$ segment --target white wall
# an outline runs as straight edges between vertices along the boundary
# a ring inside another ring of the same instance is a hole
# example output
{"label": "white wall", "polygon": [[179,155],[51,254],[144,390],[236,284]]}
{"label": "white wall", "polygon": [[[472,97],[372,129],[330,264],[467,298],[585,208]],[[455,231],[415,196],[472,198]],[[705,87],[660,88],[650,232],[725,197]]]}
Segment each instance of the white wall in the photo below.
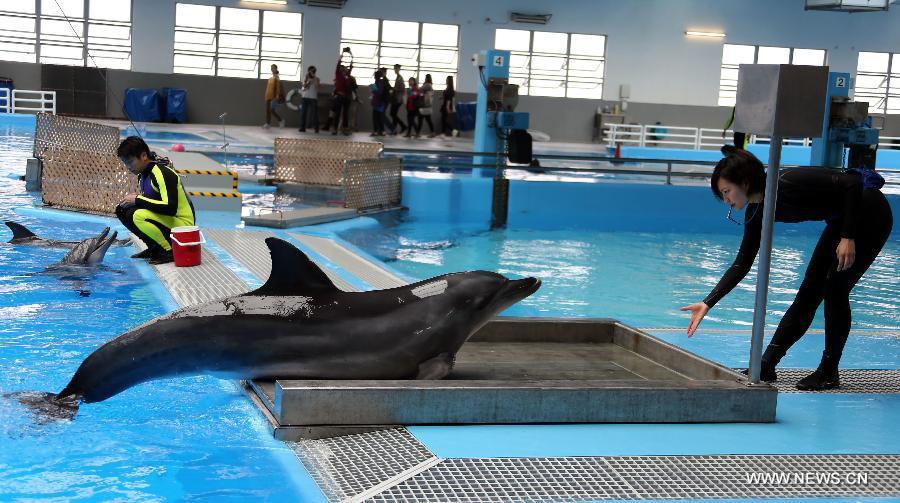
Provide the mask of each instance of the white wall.
{"label": "white wall", "polygon": [[[457,0],[453,2],[429,2],[418,0],[349,0],[343,9],[307,7],[290,0],[288,6],[268,6],[233,0],[190,0],[185,3],[297,11],[304,12],[303,66],[314,64],[327,76],[339,52],[341,16],[384,18],[460,25],[460,68],[457,86],[462,91],[476,91],[475,73],[469,62],[469,55],[492,46],[495,28],[528,29],[531,25],[507,22],[510,10],[552,13],[550,24],[535,27],[540,30],[608,35],[606,80],[603,99],[617,100],[619,84],[629,84],[633,102],[716,106],[722,41],[689,39],[683,34],[687,28],[726,32],[725,43],[769,45],[827,49],[831,70],[855,72],[858,50],[900,52],[900,4],[894,4],[892,11],[856,14],[803,11],[803,0],[570,0],[554,3],[537,0]],[[175,0],[134,0],[134,70],[140,72],[171,73]]]}

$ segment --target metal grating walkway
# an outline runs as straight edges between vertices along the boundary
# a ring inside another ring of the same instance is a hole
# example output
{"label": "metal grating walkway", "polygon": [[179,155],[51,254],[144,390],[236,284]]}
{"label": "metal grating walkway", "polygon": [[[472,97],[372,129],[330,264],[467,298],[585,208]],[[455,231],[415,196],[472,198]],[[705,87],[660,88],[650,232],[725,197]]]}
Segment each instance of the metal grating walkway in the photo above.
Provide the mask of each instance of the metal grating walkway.
{"label": "metal grating walkway", "polygon": [[[803,391],[796,389],[796,385],[799,380],[813,372],[816,369],[780,368],[776,369],[778,380],[773,385],[782,393],[833,393],[886,394],[900,394],[900,370],[860,369],[843,369],[839,370],[841,384],[840,388],[830,390],[813,392],[809,391]],[[747,369],[735,369],[742,371]]]}
{"label": "metal grating walkway", "polygon": [[[768,498],[900,496],[900,456],[842,455],[815,456],[687,456],[631,457],[451,459],[374,497],[370,501],[508,502],[513,501],[575,501],[579,500]],[[787,483],[765,483],[747,480],[753,474],[774,473],[788,474]],[[792,480],[795,473],[801,478],[808,474],[836,475],[833,483],[807,483],[805,479]],[[867,474],[865,485],[858,480],[858,474]]]}
{"label": "metal grating walkway", "polygon": [[[201,303],[216,299],[239,294],[247,291],[247,286],[232,271],[227,268],[208,250],[202,248],[201,255],[201,262],[200,266],[177,268],[173,263],[151,266],[174,299],[182,307]],[[140,248],[146,248],[138,239],[134,238]]]}
{"label": "metal grating walkway", "polygon": [[[598,457],[438,459],[403,428],[320,440],[288,443],[330,501],[389,501],[478,502],[607,500],[835,497],[900,497],[900,455],[737,455],[695,456],[616,456]],[[757,474],[779,474],[780,480],[751,480]]]}
{"label": "metal grating walkway", "polygon": [[319,440],[304,440],[288,443],[329,501],[344,501],[365,493],[418,467],[439,461],[430,451],[403,428],[399,428],[345,436]]}
{"label": "metal grating walkway", "polygon": [[[271,258],[268,248],[265,243],[266,238],[276,236],[272,233],[263,231],[247,231],[211,229],[204,229],[204,233],[222,247],[252,273],[264,282],[268,279],[271,269]],[[357,291],[358,289],[333,270],[318,263],[320,267],[339,289],[346,291]]]}
{"label": "metal grating walkway", "polygon": [[325,257],[363,281],[372,286],[373,289],[389,289],[405,285],[408,283],[395,274],[348,250],[331,239],[320,237],[294,233],[289,235],[317,253]]}

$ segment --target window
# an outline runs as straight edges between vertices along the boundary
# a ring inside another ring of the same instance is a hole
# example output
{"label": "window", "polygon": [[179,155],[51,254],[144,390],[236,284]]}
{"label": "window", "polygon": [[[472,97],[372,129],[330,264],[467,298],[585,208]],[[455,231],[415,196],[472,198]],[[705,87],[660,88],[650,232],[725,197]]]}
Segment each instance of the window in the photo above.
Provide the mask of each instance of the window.
{"label": "window", "polygon": [[40,13],[35,0],[17,0],[4,3],[0,9],[0,60],[68,65],[131,69],[131,2],[127,0],[48,0],[40,2]]}
{"label": "window", "polygon": [[302,13],[296,13],[198,5],[177,3],[174,46],[174,73],[181,73],[251,78],[268,78],[271,64],[277,64],[282,79],[299,80],[302,72],[301,61],[302,39]]}
{"label": "window", "polygon": [[519,85],[519,95],[553,96],[601,99],[604,78],[606,37],[602,35],[574,34],[521,30],[497,29],[495,35],[495,49],[510,50],[510,83]]}
{"label": "window", "polygon": [[400,64],[405,77],[415,76],[418,82],[422,83],[426,74],[432,75],[434,89],[439,90],[444,89],[447,75],[456,77],[458,66],[458,26],[452,25],[344,17],[342,21],[342,34],[341,47],[350,47],[353,55],[354,75],[369,77],[380,67],[385,67],[391,70],[395,64]]}
{"label": "window", "polygon": [[879,113],[896,114],[900,113],[900,54],[868,52],[860,52],[854,89],[854,99],[869,102],[869,113]]}
{"label": "window", "polygon": [[5,2],[0,8],[0,59],[8,61],[26,62],[35,63],[37,59],[37,38],[35,4],[35,0],[20,0],[15,2]]}
{"label": "window", "polygon": [[826,50],[744,45],[724,44],[723,48],[718,105],[723,106],[734,106],[736,98],[739,64],[791,64],[820,66],[825,64]]}

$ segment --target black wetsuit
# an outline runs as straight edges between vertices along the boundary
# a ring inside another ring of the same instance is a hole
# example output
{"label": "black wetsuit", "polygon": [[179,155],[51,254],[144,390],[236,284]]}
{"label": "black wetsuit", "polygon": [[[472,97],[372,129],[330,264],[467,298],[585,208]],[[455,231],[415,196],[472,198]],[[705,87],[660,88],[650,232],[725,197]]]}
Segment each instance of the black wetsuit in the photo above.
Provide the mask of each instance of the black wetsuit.
{"label": "black wetsuit", "polygon": [[[825,347],[823,363],[827,360],[836,368],[849,334],[851,318],[849,293],[880,252],[892,229],[892,214],[890,206],[883,194],[877,189],[864,189],[861,178],[857,173],[818,168],[789,168],[780,172],[775,220],[779,222],[826,221],[826,226],[818,241],[795,299],[781,320],[770,344],[779,347],[776,361],[807,332],[820,303],[825,302]],[[745,230],[737,258],[704,302],[711,307],[734,288],[750,270],[759,249],[763,216],[763,203],[750,203],[745,211]],[[854,239],[856,255],[853,265],[849,269],[837,272],[836,250],[841,238]]]}

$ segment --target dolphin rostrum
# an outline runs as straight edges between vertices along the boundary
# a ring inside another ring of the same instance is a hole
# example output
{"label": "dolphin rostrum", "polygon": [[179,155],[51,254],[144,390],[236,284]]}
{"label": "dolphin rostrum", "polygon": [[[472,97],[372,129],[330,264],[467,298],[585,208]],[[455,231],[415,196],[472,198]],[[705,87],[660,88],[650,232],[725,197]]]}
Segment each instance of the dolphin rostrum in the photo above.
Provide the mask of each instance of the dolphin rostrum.
{"label": "dolphin rostrum", "polygon": [[[64,241],[41,238],[24,226],[15,222],[9,221],[4,221],[5,225],[12,231],[13,237],[6,243],[18,245],[29,245],[59,248],[66,248],[71,249],[77,246],[81,241]],[[115,240],[112,245],[119,246],[125,246],[131,243],[131,238]]]}
{"label": "dolphin rostrum", "polygon": [[320,268],[298,249],[285,241],[267,237],[273,267],[267,282],[255,291],[184,308],[145,323],[104,344],[85,359],[64,389],[58,393],[18,393],[19,401],[40,412],[64,418],[75,416],[79,402],[91,403],[105,400],[135,385],[158,378],[205,373],[237,379],[281,378],[312,379],[441,379],[451,371],[456,353],[465,341],[495,315],[535,292],[542,284],[535,278],[512,280],[492,272],[481,271],[447,274],[397,288],[365,292],[340,292]]}
{"label": "dolphin rostrum", "polygon": [[77,243],[63,258],[60,262],[49,267],[54,268],[69,266],[93,266],[99,264],[104,258],[106,253],[117,237],[117,232],[115,231],[107,238],[110,228],[106,227],[95,237],[85,239]]}

